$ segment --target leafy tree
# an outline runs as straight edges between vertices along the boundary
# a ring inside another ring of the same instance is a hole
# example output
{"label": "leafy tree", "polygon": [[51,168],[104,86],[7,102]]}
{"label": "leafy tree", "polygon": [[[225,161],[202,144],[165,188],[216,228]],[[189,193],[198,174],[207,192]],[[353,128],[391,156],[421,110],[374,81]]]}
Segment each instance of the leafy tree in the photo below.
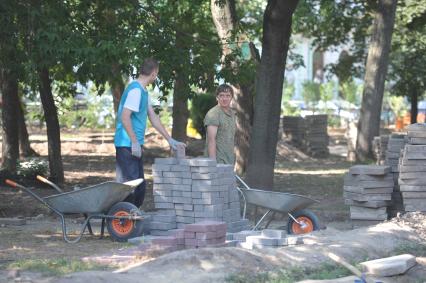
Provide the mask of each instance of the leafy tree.
{"label": "leafy tree", "polygon": [[424,56],[426,52],[426,2],[408,0],[399,2],[397,10],[396,25],[393,38],[392,50],[390,64],[390,80],[391,90],[394,95],[403,96],[407,96],[411,104],[411,123],[415,123],[417,118],[418,109],[417,108],[418,101],[424,94],[426,87],[426,60]]}

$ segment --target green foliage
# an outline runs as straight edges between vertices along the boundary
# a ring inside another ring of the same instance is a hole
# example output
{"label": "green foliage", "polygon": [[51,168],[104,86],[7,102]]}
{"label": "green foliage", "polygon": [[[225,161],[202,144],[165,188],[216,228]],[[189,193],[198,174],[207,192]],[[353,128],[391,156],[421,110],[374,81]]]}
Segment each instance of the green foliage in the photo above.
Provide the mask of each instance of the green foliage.
{"label": "green foliage", "polygon": [[71,273],[92,270],[106,270],[109,268],[107,266],[101,265],[95,263],[72,259],[59,258],[57,259],[32,259],[22,260],[16,261],[9,265],[8,268],[18,268],[22,270],[26,270],[43,273],[45,275],[54,276],[58,276]]}
{"label": "green foliage", "polygon": [[192,99],[192,105],[190,109],[190,117],[192,121],[193,126],[204,139],[206,136],[206,130],[204,124],[204,120],[205,116],[210,109],[216,105],[216,100],[215,95],[208,93],[204,93],[196,95]]}
{"label": "green foliage", "polygon": [[339,85],[340,90],[339,93],[342,99],[355,105],[359,105],[361,100],[361,96],[362,86],[357,84],[352,80],[348,81],[346,81]]}
{"label": "green foliage", "polygon": [[300,111],[299,107],[292,106],[289,102],[292,98],[294,94],[295,90],[295,87],[293,83],[288,83],[286,80],[284,83],[283,90],[282,107],[281,105],[282,113],[280,114],[287,116],[296,116],[300,115]]}
{"label": "green foliage", "polygon": [[34,179],[37,175],[41,175],[43,176],[47,175],[48,171],[48,164],[46,160],[40,158],[36,158],[32,157],[34,158],[28,158],[17,162],[17,175],[24,178],[29,179]]}
{"label": "green foliage", "polygon": [[372,12],[375,7],[375,1],[360,1],[356,0],[336,1],[306,0],[308,1],[300,1],[293,17],[293,31],[313,40],[312,45],[323,50],[332,50],[339,46],[344,45],[346,54],[339,59],[338,63],[327,66],[329,70],[337,75],[340,81],[345,81],[353,77],[360,77],[363,72],[368,42],[364,39],[369,36],[372,19]]}
{"label": "green foliage", "polygon": [[393,94],[401,96],[408,96],[410,100],[413,95],[421,97],[426,89],[426,59],[424,55],[426,52],[426,4],[422,1],[406,0],[408,1],[399,1],[397,9],[395,27],[392,42],[392,50],[390,59],[389,76],[389,81],[391,85],[391,89]]}
{"label": "green foliage", "polygon": [[407,106],[404,97],[398,96],[393,96],[387,95],[385,101],[392,111],[396,117],[402,117],[406,114],[407,110]]}
{"label": "green foliage", "polygon": [[76,97],[63,97],[57,96],[58,106],[58,117],[60,125],[70,129],[84,127],[93,129],[108,128],[114,127],[115,121],[115,115],[113,109],[112,95],[97,95],[95,91],[92,89],[84,100],[77,100]]}
{"label": "green foliage", "polygon": [[426,244],[422,243],[408,242],[409,243],[402,244],[396,247],[396,249],[392,251],[390,255],[389,256],[404,254],[409,253],[407,254],[412,254],[418,257],[426,257]]}
{"label": "green foliage", "polygon": [[320,84],[317,83],[312,81],[305,81],[302,86],[303,86],[302,92],[302,96],[306,104],[307,105],[312,107],[315,108],[315,105],[321,100]]}
{"label": "green foliage", "polygon": [[320,99],[325,102],[330,101],[331,101],[334,95],[334,82],[332,81],[325,83],[319,85],[320,91]]}

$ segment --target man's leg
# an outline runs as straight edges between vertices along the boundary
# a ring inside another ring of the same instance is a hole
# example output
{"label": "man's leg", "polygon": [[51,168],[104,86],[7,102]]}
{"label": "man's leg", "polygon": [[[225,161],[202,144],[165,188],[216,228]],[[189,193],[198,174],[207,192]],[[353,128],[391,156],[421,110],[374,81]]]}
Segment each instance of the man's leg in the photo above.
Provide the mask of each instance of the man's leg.
{"label": "man's leg", "polygon": [[142,156],[139,161],[139,178],[143,178],[144,180],[139,186],[135,188],[134,193],[134,204],[139,208],[143,203],[145,195],[146,187],[146,182],[144,176],[143,153],[142,152]]}
{"label": "man's leg", "polygon": [[[131,155],[131,147],[116,147],[116,176],[117,182],[125,182],[140,178],[141,178],[140,173],[140,164],[141,160]],[[124,201],[130,202],[134,204],[139,207],[135,201],[135,192],[132,192]],[[136,191],[137,187],[135,190]]]}

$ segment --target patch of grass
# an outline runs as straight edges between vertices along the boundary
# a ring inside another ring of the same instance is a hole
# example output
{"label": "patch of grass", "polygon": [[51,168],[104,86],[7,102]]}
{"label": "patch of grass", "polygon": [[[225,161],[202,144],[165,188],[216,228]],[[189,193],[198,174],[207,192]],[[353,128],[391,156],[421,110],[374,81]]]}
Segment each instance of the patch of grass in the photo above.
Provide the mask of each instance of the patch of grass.
{"label": "patch of grass", "polygon": [[70,259],[58,258],[56,259],[29,259],[16,261],[8,265],[9,269],[13,268],[16,269],[27,270],[35,272],[39,272],[45,275],[53,276],[57,276],[75,272],[85,271],[92,270],[107,270],[108,266],[96,264],[97,263],[86,262],[76,259]]}
{"label": "patch of grass", "polygon": [[396,255],[402,254],[406,254],[406,253],[414,255],[417,257],[426,257],[426,244],[421,243],[417,243],[409,242],[411,243],[407,243],[400,245],[395,249],[391,252],[391,256]]}
{"label": "patch of grass", "polygon": [[265,273],[260,273],[255,275],[241,274],[234,274],[226,278],[226,282],[239,283],[259,283],[263,282],[278,283],[290,283],[301,280],[308,279],[315,279],[319,280],[324,279],[333,279],[351,275],[351,274],[346,268],[336,265],[328,263],[319,265],[317,268],[302,269],[304,268],[293,268],[283,269],[278,271]]}

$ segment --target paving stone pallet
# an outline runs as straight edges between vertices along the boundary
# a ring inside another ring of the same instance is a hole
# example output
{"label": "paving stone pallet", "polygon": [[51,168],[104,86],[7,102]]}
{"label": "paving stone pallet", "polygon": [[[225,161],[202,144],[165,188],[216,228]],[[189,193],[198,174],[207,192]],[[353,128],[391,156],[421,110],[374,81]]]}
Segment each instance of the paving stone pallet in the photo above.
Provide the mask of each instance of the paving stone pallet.
{"label": "paving stone pallet", "polygon": [[223,221],[227,223],[228,230],[233,232],[247,229],[248,225],[248,220],[240,218],[240,201],[239,194],[236,188],[235,176],[233,170],[233,166],[229,165],[217,164],[216,161],[206,158],[194,158],[190,159],[178,158],[156,158],[152,170],[154,182],[153,190],[154,200],[154,205],[157,210],[154,215],[150,226],[152,235],[166,235],[169,229],[183,228],[187,225],[203,221]]}
{"label": "paving stone pallet", "polygon": [[391,171],[389,166],[379,165],[355,165],[350,168],[348,173],[344,176],[344,192],[345,204],[350,205],[350,220],[351,218],[353,228],[367,225],[388,219],[387,207],[391,204],[392,194],[394,190],[394,182]]}
{"label": "paving stone pallet", "polygon": [[283,119],[283,130],[287,138],[297,147],[301,149],[310,156],[317,157],[326,157],[329,153],[328,147],[329,139],[327,132],[327,115],[309,115],[304,118],[300,117],[284,116]]}
{"label": "paving stone pallet", "polygon": [[400,190],[405,211],[417,211],[426,212],[426,131],[426,124],[419,123],[410,125],[407,128],[407,142],[404,147],[399,163],[399,176],[398,181]]}

